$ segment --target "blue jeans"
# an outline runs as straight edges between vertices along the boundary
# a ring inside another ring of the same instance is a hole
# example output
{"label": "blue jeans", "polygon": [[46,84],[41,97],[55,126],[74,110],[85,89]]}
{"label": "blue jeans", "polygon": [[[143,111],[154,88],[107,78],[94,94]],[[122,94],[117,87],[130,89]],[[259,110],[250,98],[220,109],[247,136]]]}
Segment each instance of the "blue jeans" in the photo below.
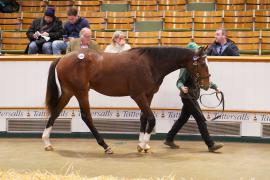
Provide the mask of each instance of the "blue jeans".
{"label": "blue jeans", "polygon": [[[45,42],[42,46],[42,54],[52,54],[52,42]],[[28,54],[37,54],[38,52],[38,47],[35,41],[32,41],[29,45]]]}
{"label": "blue jeans", "polygon": [[61,54],[62,51],[66,51],[66,50],[68,43],[62,40],[55,40],[54,42],[53,40],[52,47],[53,54]]}

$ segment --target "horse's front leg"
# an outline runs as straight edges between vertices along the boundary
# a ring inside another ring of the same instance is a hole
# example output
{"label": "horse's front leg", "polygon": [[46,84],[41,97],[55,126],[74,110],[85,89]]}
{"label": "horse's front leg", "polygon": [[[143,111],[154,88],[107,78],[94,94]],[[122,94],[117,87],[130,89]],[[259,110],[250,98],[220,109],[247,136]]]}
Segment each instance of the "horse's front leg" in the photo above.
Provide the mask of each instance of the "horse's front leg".
{"label": "horse's front leg", "polygon": [[96,138],[97,143],[104,148],[106,154],[113,154],[113,152],[110,147],[106,144],[104,140],[101,136],[98,131],[95,127],[93,123],[93,122],[90,111],[90,107],[88,99],[88,92],[87,95],[79,98],[77,98],[79,102],[80,106],[81,114],[82,121],[83,120],[90,130],[95,138]]}
{"label": "horse's front leg", "polygon": [[141,96],[132,97],[138,105],[140,108],[142,112],[141,119],[140,117],[141,125],[139,139],[139,143],[137,147],[137,149],[139,152],[146,151],[147,153],[150,148],[151,147],[147,144],[150,140],[151,133],[155,125],[155,118],[153,113],[150,107],[151,99],[153,98],[148,98],[144,95],[139,95]]}
{"label": "horse's front leg", "polygon": [[147,116],[142,112],[141,111],[140,121],[141,125],[140,126],[139,141],[139,143],[137,147],[138,152],[142,152],[143,151],[147,152],[150,148],[150,146],[144,142],[144,138],[146,130],[147,122]]}
{"label": "horse's front leg", "polygon": [[143,141],[145,144],[144,151],[147,152],[150,150],[150,146],[148,144],[150,140],[151,134],[151,133],[153,130],[155,126],[156,122],[154,115],[149,107],[150,111],[149,113],[148,111],[147,118],[147,126],[148,124],[147,129],[145,135],[144,133]]}

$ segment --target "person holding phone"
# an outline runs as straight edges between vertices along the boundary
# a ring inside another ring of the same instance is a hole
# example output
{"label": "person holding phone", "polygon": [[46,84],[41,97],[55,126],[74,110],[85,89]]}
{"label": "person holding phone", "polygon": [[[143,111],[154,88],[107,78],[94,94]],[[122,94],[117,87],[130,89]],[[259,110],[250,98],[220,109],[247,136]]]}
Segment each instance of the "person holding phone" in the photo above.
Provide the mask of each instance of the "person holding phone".
{"label": "person holding phone", "polygon": [[87,20],[84,18],[79,16],[78,14],[78,10],[75,8],[70,8],[67,13],[67,17],[68,21],[67,22],[64,26],[64,31],[63,40],[58,40],[53,42],[52,46],[53,54],[61,54],[62,52],[66,52],[67,47],[69,42],[76,38],[79,38],[80,36],[79,34],[81,30],[82,29],[86,27],[89,28],[89,24]]}

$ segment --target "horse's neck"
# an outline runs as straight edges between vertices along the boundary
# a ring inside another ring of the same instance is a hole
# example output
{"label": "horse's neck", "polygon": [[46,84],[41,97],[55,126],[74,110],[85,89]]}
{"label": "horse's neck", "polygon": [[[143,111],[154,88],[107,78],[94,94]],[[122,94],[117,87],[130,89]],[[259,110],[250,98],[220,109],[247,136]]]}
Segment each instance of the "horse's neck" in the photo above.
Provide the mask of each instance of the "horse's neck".
{"label": "horse's neck", "polygon": [[160,84],[161,84],[165,76],[176,70],[182,68],[180,67],[184,67],[184,64],[181,63],[176,60],[178,59],[169,59],[171,60],[166,59],[162,59],[154,62],[154,67],[156,68],[153,68],[155,79],[159,85]]}

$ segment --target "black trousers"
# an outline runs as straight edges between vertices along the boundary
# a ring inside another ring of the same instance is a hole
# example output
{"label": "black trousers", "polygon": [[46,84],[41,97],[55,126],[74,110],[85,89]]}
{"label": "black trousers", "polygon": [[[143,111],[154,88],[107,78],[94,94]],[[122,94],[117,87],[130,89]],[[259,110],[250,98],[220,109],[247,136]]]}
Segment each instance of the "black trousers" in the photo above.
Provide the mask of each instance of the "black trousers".
{"label": "black trousers", "polygon": [[214,143],[212,139],[209,134],[207,127],[206,120],[197,101],[197,100],[192,99],[188,98],[182,98],[183,106],[180,116],[171,129],[168,133],[166,139],[167,140],[172,142],[175,136],[178,132],[188,120],[191,115],[193,116],[196,121],[201,135],[207,146],[209,147],[213,146]]}

